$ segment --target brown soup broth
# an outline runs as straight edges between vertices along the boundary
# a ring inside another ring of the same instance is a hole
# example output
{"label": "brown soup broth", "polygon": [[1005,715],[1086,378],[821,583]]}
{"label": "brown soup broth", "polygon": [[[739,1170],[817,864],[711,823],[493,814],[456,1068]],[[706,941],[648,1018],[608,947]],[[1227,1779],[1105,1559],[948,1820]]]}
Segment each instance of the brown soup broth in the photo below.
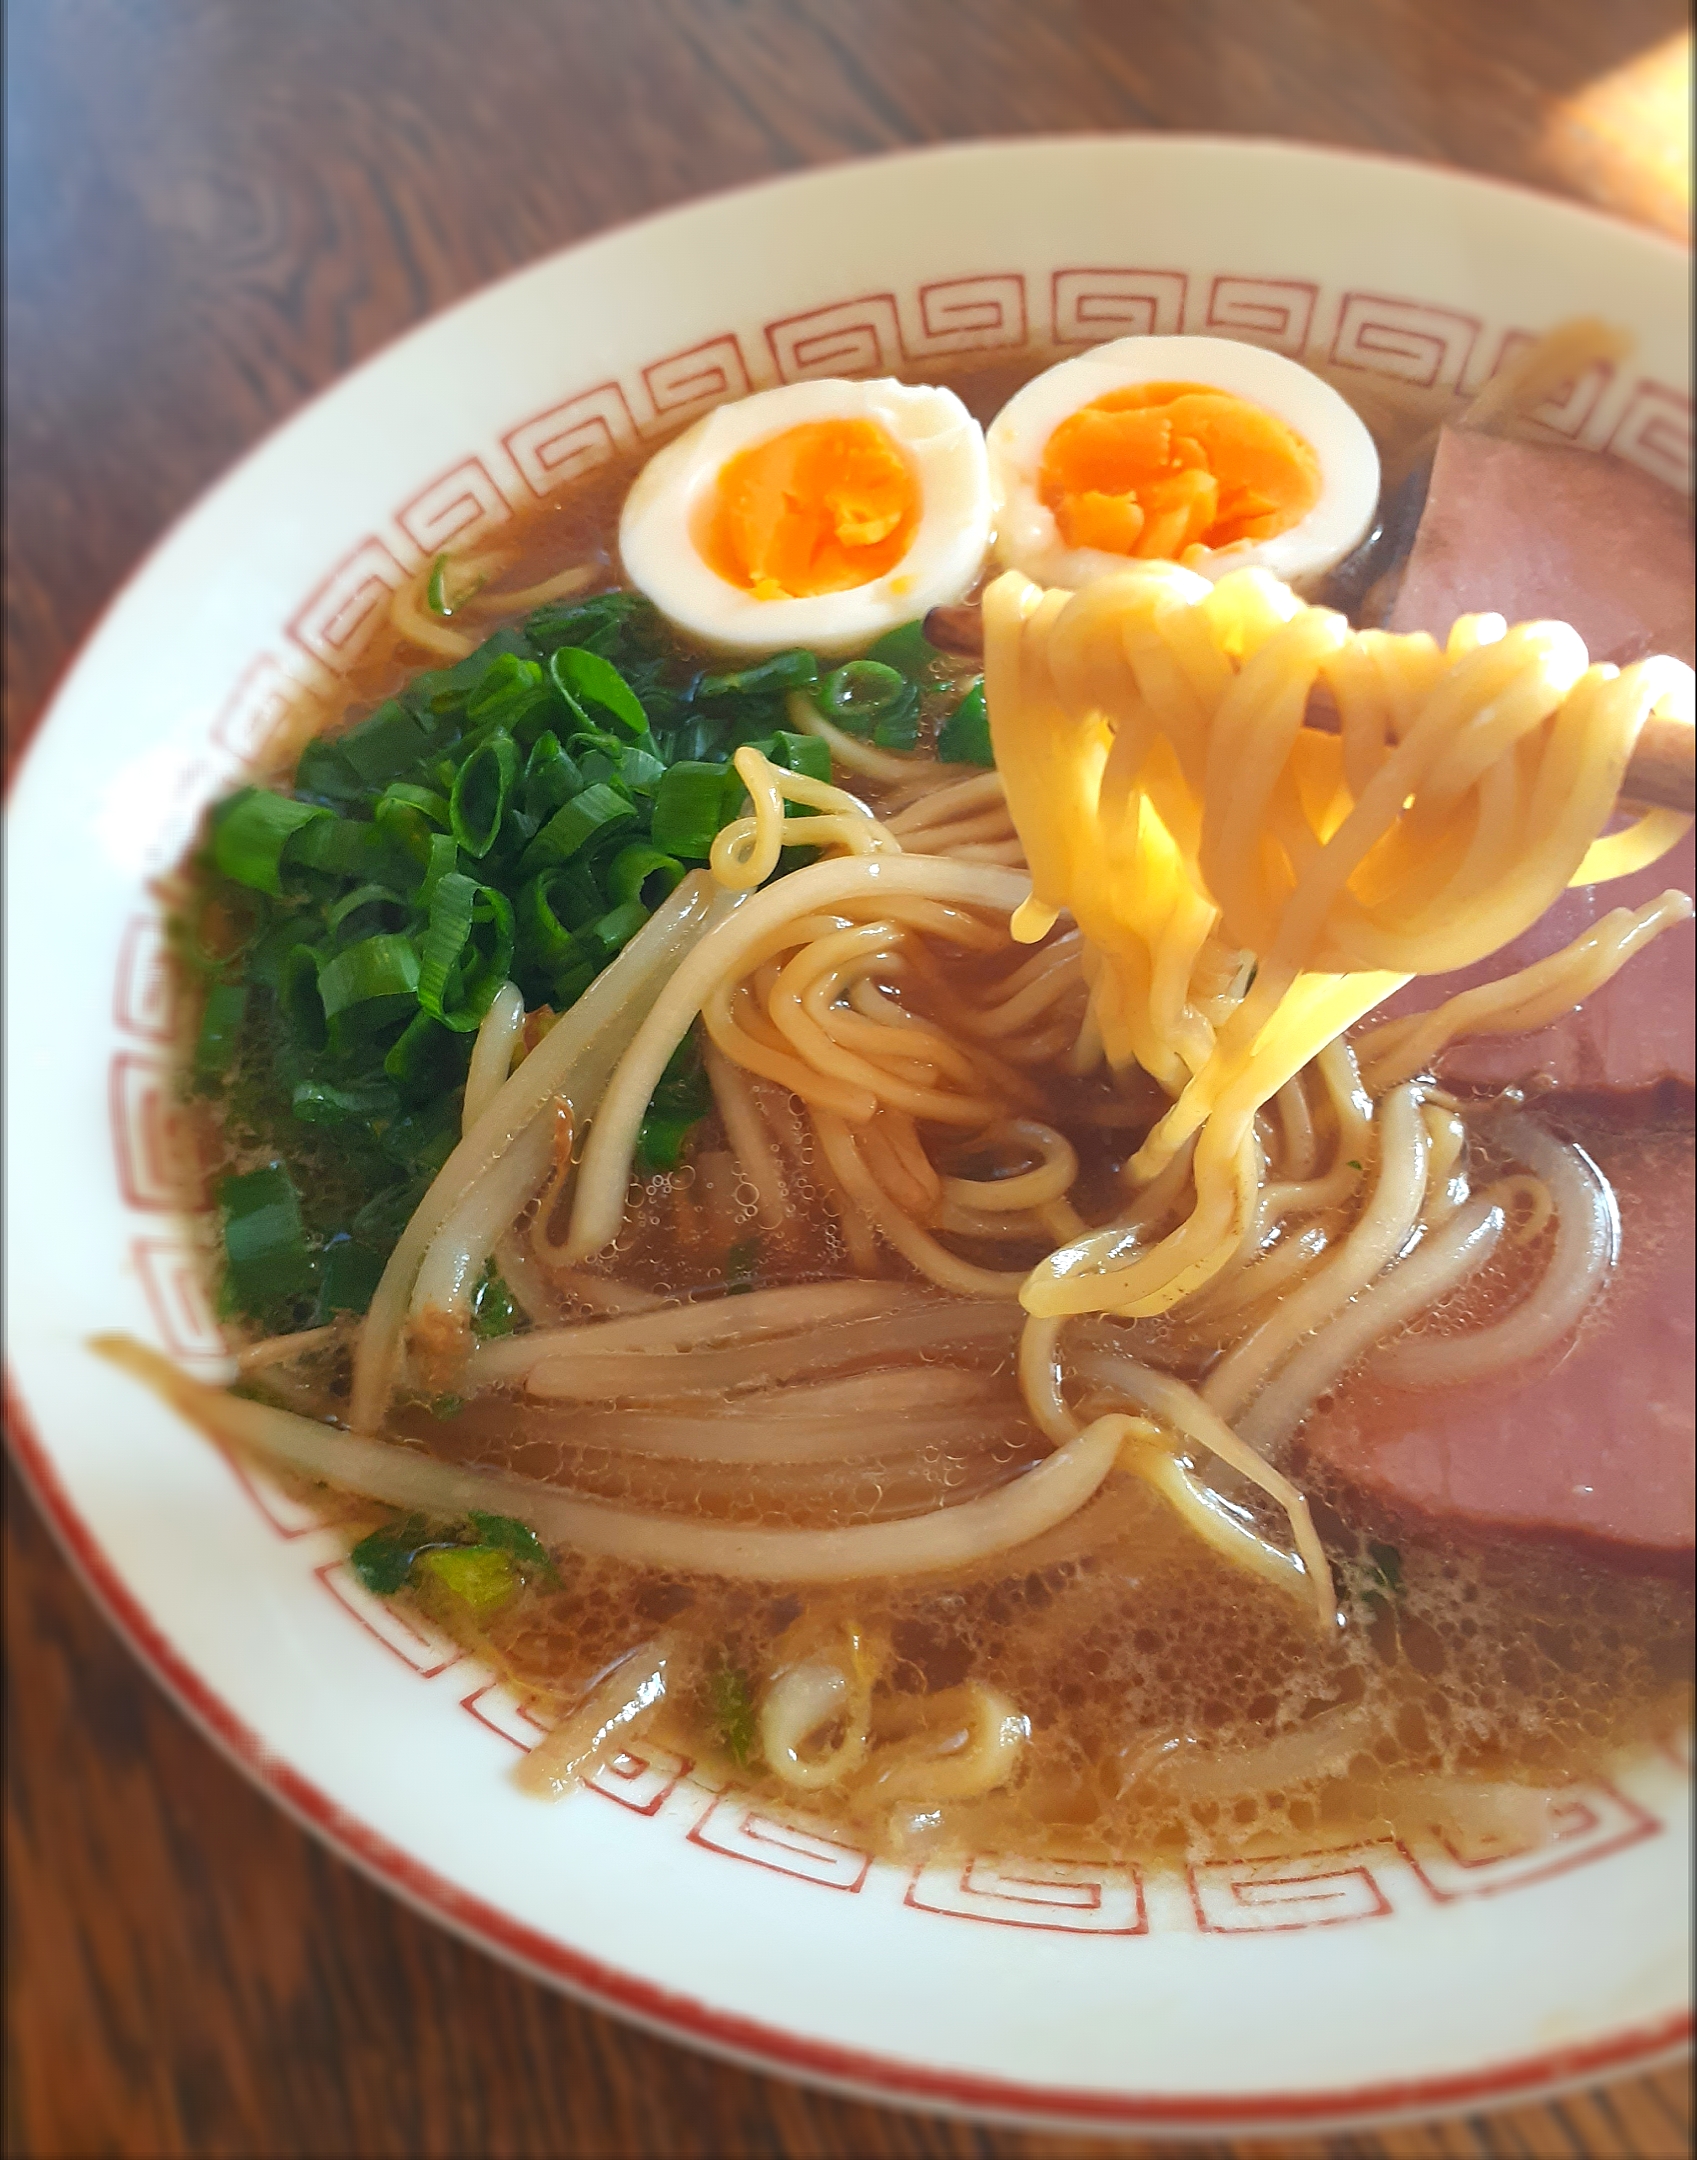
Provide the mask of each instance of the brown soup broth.
{"label": "brown soup broth", "polygon": [[[436,1621],[461,1636],[549,1719],[660,1629],[681,1646],[686,1683],[666,1700],[656,1736],[706,1767],[899,1854],[971,1846],[1066,1858],[1285,1852],[1392,1826],[1407,1837],[1473,1803],[1484,1828],[1527,1828],[1527,1792],[1594,1773],[1619,1750],[1671,1732],[1691,1713],[1692,1601],[1688,1583],[1622,1569],[1560,1545],[1460,1540],[1411,1520],[1385,1520],[1339,1483],[1303,1476],[1337,1579],[1347,1625],[1323,1641],[1302,1606],[1213,1555],[1140,1481],[1118,1470],[1081,1513],[1034,1543],[963,1573],[798,1592],[566,1554],[559,1588],[532,1587],[479,1628],[447,1597],[417,1593]],[[446,1420],[406,1409],[394,1425],[442,1455],[555,1480],[613,1503],[774,1525],[870,1522],[963,1498],[1043,1458],[1049,1447],[1027,1420],[1009,1355],[996,1371],[995,1447],[854,1462],[828,1476],[646,1458],[602,1443],[577,1415],[486,1395]],[[757,1692],[763,1674],[852,1624],[879,1652],[872,1739],[912,1729],[916,1705],[972,1679],[1002,1691],[1030,1721],[1030,1742],[1012,1787],[978,1800],[925,1807],[860,1788],[798,1793],[728,1755],[711,1682],[727,1669]],[[635,1184],[623,1233],[596,1270],[675,1298],[842,1277],[854,1272],[803,1145],[786,1166],[804,1221],[777,1237],[752,1238],[748,1209],[713,1183],[727,1140],[710,1114],[678,1171]],[[584,562],[617,583],[616,527],[636,460],[611,464],[486,537],[514,554],[488,591],[490,602]],[[1105,1121],[1106,1090],[1063,1080],[1044,1109],[1079,1149],[1085,1205],[1103,1195],[1160,1105],[1152,1093],[1141,1125]],[[331,726],[350,725],[432,660],[389,636],[365,657]],[[1443,411],[1372,388],[1361,407],[1392,472]],[[1512,1300],[1547,1248],[1537,1239],[1498,1258],[1452,1317],[1475,1325]],[[1050,357],[943,376],[983,420]],[[346,1358],[302,1367],[295,1403],[333,1417],[344,1398]],[[1638,1121],[1603,1110],[1612,1145],[1661,1147],[1682,1118]],[[251,1161],[268,1135],[210,1132],[208,1148],[226,1169]],[[1196,1379],[1202,1372],[1153,1326],[1138,1346]],[[959,1249],[1001,1268],[1039,1259],[1036,1249]],[[908,1271],[884,1251],[886,1275]]]}

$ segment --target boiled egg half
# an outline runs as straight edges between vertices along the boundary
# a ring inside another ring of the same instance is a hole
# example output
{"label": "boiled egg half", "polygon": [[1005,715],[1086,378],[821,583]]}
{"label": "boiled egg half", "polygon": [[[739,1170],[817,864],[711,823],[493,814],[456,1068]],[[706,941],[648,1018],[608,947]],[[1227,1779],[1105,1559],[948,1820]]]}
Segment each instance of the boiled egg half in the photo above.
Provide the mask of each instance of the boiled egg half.
{"label": "boiled egg half", "polygon": [[957,396],[943,388],[823,378],[764,391],[714,411],[653,456],[628,493],[618,541],[627,575],[673,623],[711,646],[742,655],[802,645],[826,657],[856,652],[893,627],[965,596],[983,567],[990,531],[990,487],[983,431]]}
{"label": "boiled egg half", "polygon": [[1039,374],[1005,405],[987,430],[998,559],[1043,585],[1076,589],[1139,560],[1176,561],[1212,580],[1240,567],[1257,566],[1298,587],[1334,566],[1368,535],[1381,489],[1378,455],[1368,429],[1339,393],[1304,367],[1271,351],[1222,339],[1148,336],[1114,341]]}

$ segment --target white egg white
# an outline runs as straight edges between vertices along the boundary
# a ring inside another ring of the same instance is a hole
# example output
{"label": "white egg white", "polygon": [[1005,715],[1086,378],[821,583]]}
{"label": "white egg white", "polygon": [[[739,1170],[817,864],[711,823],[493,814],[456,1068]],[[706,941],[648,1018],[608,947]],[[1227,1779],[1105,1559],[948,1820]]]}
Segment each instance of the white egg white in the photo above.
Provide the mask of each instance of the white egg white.
{"label": "white egg white", "polygon": [[[712,647],[738,656],[804,646],[827,658],[857,652],[890,629],[966,596],[983,566],[990,533],[990,486],[983,431],[957,396],[945,389],[881,380],[818,379],[764,391],[714,411],[656,454],[631,486],[621,517],[619,544],[626,575],[678,627]],[[880,424],[899,447],[917,483],[922,508],[908,552],[887,573],[859,587],[811,597],[761,599],[723,578],[702,558],[693,537],[724,466],[736,454],[801,424],[836,419],[864,419]]]}
{"label": "white egg white", "polygon": [[1261,348],[1217,338],[1147,336],[1115,340],[1035,376],[1002,409],[986,430],[996,526],[994,548],[998,561],[1046,586],[1075,589],[1127,568],[1127,556],[1067,545],[1053,512],[1039,499],[1039,475],[1047,442],[1062,420],[1111,391],[1150,381],[1194,383],[1232,393],[1269,411],[1308,442],[1320,463],[1321,492],[1314,506],[1297,524],[1269,539],[1215,550],[1187,549],[1184,564],[1212,581],[1235,569],[1257,565],[1299,589],[1331,568],[1360,543],[1371,529],[1380,492],[1380,466],[1374,442],[1361,419],[1334,389],[1298,363]]}

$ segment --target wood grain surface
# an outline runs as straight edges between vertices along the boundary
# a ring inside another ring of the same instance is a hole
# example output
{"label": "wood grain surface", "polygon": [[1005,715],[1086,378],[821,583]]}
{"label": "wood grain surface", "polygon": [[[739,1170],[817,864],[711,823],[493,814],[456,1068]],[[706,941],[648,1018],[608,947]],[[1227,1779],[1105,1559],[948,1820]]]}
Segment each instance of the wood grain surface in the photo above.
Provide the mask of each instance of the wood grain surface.
{"label": "wood grain surface", "polygon": [[[1426,157],[1564,192],[1683,237],[1689,206],[1689,41],[1680,0],[14,0],[5,8],[7,229],[6,751],[9,767],[70,655],[140,555],[219,472],[306,398],[397,333],[504,270],[618,221],[713,188],[891,147],[985,134],[1183,128],[1297,137]],[[649,2038],[522,1980],[377,1892],[258,1797],[159,1696],[104,1625],[7,1473],[7,2152],[22,2155],[976,2156],[976,2160],[1167,2152],[1673,2160],[1691,2151],[1689,2079],[1674,2069],[1543,2106],[1325,2141],[1111,2146],[880,2110],[724,2066]]]}

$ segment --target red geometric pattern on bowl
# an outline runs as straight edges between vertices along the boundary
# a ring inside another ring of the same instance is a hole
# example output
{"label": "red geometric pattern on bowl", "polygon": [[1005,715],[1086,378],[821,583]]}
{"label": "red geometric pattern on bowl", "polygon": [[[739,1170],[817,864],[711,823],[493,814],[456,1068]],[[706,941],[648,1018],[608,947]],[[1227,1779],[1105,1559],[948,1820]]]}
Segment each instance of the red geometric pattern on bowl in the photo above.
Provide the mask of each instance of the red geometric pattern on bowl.
{"label": "red geometric pattern on bowl", "polygon": [[1021,274],[1009,272],[930,282],[919,287],[919,332],[916,356],[939,357],[956,352],[1023,348],[1027,341],[1026,281]]}
{"label": "red geometric pattern on bowl", "polygon": [[[1558,388],[1535,409],[1530,417],[1552,432],[1572,440],[1578,440],[1613,381],[1616,372],[1612,361],[1599,358]],[[1490,372],[1492,378],[1538,342],[1533,332],[1516,329],[1505,333]]]}
{"label": "red geometric pattern on bowl", "polygon": [[1183,331],[1189,282],[1186,272],[1128,267],[1124,268],[1068,268],[1055,271],[1051,278],[1052,341],[1057,345],[1099,342],[1134,335],[1176,335]]}
{"label": "red geometric pattern on bowl", "polygon": [[671,421],[750,394],[750,377],[739,339],[728,331],[644,367],[640,372],[656,417]]}
{"label": "red geometric pattern on bowl", "polygon": [[290,1491],[257,1464],[239,1462],[230,1458],[230,1468],[240,1489],[275,1533],[287,1541],[297,1540],[344,1520],[357,1511],[357,1503],[341,1500],[320,1489],[310,1501]]}
{"label": "red geometric pattern on bowl", "polygon": [[886,374],[899,368],[905,356],[895,295],[878,292],[768,322],[764,331],[780,380],[787,383],[819,377]]}
{"label": "red geometric pattern on bowl", "polygon": [[873,1854],[826,1833],[769,1815],[734,1793],[717,1797],[688,1833],[690,1843],[771,1871],[840,1891],[859,1893],[871,1871]]}
{"label": "red geometric pattern on bowl", "polygon": [[113,997],[113,1022],[120,1032],[155,1042],[170,1043],[175,1037],[177,1001],[182,985],[159,916],[136,914],[129,919],[121,938]]}
{"label": "red geometric pattern on bowl", "polygon": [[1421,388],[1454,387],[1461,382],[1483,325],[1476,316],[1415,300],[1351,291],[1344,296],[1330,354],[1333,364],[1379,373]]}
{"label": "red geometric pattern on bowl", "polygon": [[1689,493],[1693,483],[1692,401],[1688,394],[1654,382],[1640,380],[1633,389],[1628,402],[1605,447],[1611,453],[1668,484]]}
{"label": "red geometric pattern on bowl", "polygon": [[589,1790],[633,1813],[652,1819],[693,1768],[689,1759],[646,1741],[641,1748],[623,1751],[599,1769],[589,1783]]}
{"label": "red geometric pattern on bowl", "polygon": [[308,703],[316,706],[317,700],[274,654],[261,653],[242,674],[211,729],[212,740],[239,762],[248,765],[260,760],[268,746],[284,732],[297,708]]}
{"label": "red geometric pattern on bowl", "polygon": [[1549,1879],[1601,1859],[1658,1834],[1663,1826],[1656,1818],[1609,1783],[1599,1780],[1562,1792],[1551,1805],[1551,1839],[1517,1844],[1507,1839],[1470,1837],[1450,1824],[1434,1821],[1430,1828],[1433,1842],[1410,1853],[1411,1864],[1433,1898],[1441,1903],[1498,1892]]}
{"label": "red geometric pattern on bowl", "polygon": [[461,1699],[461,1707],[479,1722],[520,1750],[527,1753],[546,1735],[548,1728],[533,1717],[515,1690],[500,1680],[487,1680]]}
{"label": "red geometric pattern on bowl", "polygon": [[513,511],[481,458],[473,456],[460,461],[421,491],[396,513],[396,522],[423,555],[434,555],[455,540],[467,542],[510,520]]}
{"label": "red geometric pattern on bowl", "polygon": [[109,1069],[108,1112],[120,1190],[127,1206],[139,1212],[200,1212],[208,1206],[194,1126],[176,1092],[170,1065],[126,1051],[114,1055]]}
{"label": "red geometric pattern on bowl", "polygon": [[132,1240],[131,1258],[161,1340],[172,1356],[190,1365],[227,1364],[228,1349],[208,1292],[210,1251],[184,1237],[173,1238],[150,1236]]}
{"label": "red geometric pattern on bowl", "polygon": [[[600,1768],[588,1782],[588,1789],[636,1814],[653,1818],[692,1769],[691,1761],[659,1746],[644,1742],[640,1749],[623,1750]],[[500,1681],[488,1681],[461,1699],[461,1708],[522,1752],[529,1753],[546,1735],[549,1729],[533,1716],[513,1688]]]}
{"label": "red geometric pattern on bowl", "polygon": [[524,422],[503,436],[503,444],[533,495],[542,500],[559,487],[582,476],[634,444],[638,431],[621,385],[609,381],[567,399]]}
{"label": "red geometric pattern on bowl", "polygon": [[1399,1858],[1397,1847],[1387,1841],[1266,1860],[1229,1860],[1192,1866],[1188,1871],[1192,1903],[1199,1930],[1208,1934],[1282,1932],[1386,1917],[1395,1909],[1384,1880],[1383,1860]]}
{"label": "red geometric pattern on bowl", "polygon": [[333,570],[286,625],[286,635],[335,674],[343,674],[354,664],[377,628],[394,594],[406,584],[407,574],[386,544],[374,535],[365,539]]}
{"label": "red geometric pattern on bowl", "polygon": [[1259,343],[1298,358],[1307,350],[1319,295],[1319,286],[1311,281],[1221,275],[1212,281],[1204,327],[1245,341]]}
{"label": "red geometric pattern on bowl", "polygon": [[377,1640],[425,1679],[432,1679],[461,1661],[464,1654],[456,1642],[392,1602],[367,1590],[344,1559],[317,1566],[312,1572],[325,1589]]}
{"label": "red geometric pattern on bowl", "polygon": [[1133,1936],[1150,1932],[1141,1874],[1135,1868],[1111,1869],[979,1856],[922,1866],[913,1874],[903,1901],[911,1909],[996,1925],[1073,1934]]}

